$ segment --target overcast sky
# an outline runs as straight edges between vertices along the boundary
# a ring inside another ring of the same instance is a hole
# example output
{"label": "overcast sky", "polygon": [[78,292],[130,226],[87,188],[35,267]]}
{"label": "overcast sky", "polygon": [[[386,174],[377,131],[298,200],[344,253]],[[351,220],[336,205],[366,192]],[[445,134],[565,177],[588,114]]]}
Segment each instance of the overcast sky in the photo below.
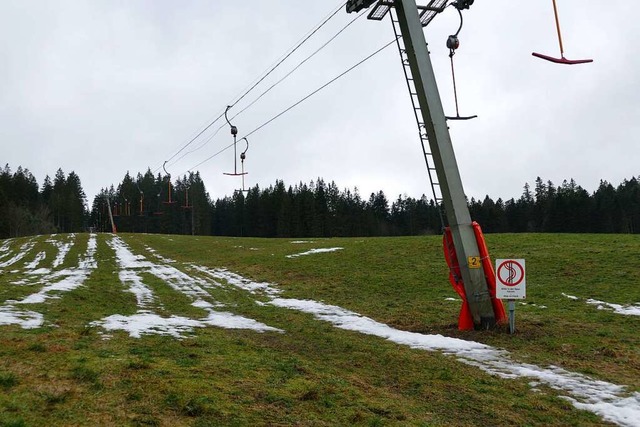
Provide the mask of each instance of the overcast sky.
{"label": "overcast sky", "polygon": [[[132,174],[158,168],[314,27],[339,6],[338,1],[248,0],[242,1],[138,0],[80,1],[0,0],[0,163],[29,168],[40,183],[59,168],[79,175],[90,203],[100,188],[119,183],[128,170]],[[551,1],[477,0],[466,16],[455,61],[461,114],[480,116],[476,120],[450,123],[450,130],[467,197],[519,198],[523,185],[539,176],[558,185],[571,177],[592,193],[602,178],[615,184],[640,173],[637,137],[640,132],[640,57],[637,45],[640,29],[632,12],[635,3],[627,0],[608,1],[558,0],[566,56],[571,59],[594,58],[593,64],[569,66],[550,63],[530,56],[532,51],[559,56]],[[343,188],[357,187],[364,198],[381,189],[393,201],[400,193],[415,197],[431,193],[397,48],[394,44],[375,57],[251,136],[245,164],[247,186],[268,186],[282,178],[288,186],[321,177]],[[233,121],[242,137],[394,38],[389,20],[371,22],[364,17],[359,19],[327,47]],[[458,15],[449,7],[425,31],[446,113],[455,113],[446,38],[458,28]],[[232,110],[237,113],[356,16],[342,11]],[[234,170],[232,149],[197,167],[213,199],[231,194],[241,180],[223,175]],[[175,178],[234,141],[226,126],[204,146],[211,131],[177,156],[202,147],[167,167]]]}

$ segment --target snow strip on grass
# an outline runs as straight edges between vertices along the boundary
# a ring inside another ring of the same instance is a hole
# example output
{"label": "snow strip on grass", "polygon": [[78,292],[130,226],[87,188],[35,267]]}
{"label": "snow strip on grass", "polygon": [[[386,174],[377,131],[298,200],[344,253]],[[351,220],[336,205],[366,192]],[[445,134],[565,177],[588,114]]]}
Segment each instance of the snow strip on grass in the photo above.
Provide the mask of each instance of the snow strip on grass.
{"label": "snow strip on grass", "polygon": [[46,268],[39,268],[39,269],[28,271],[27,270],[26,274],[33,275],[43,275],[48,274],[52,271],[50,269]]}
{"label": "snow strip on grass", "polygon": [[586,302],[587,304],[596,305],[597,309],[602,310],[612,310],[616,313],[624,315],[629,315],[640,316],[640,304],[630,305],[623,306],[623,305],[605,302],[593,299],[588,299]]}
{"label": "snow strip on grass", "polygon": [[[49,283],[38,292],[30,295],[15,303],[20,304],[32,304],[43,303],[48,299],[55,298],[59,298],[59,293],[71,291],[81,286],[97,266],[97,264],[94,258],[96,247],[96,235],[91,233],[84,257],[79,262],[77,267],[60,270],[42,277],[39,283]],[[69,248],[74,244],[69,243]]]}
{"label": "snow strip on grass", "polygon": [[527,377],[546,384],[552,388],[568,394],[563,396],[577,408],[594,412],[606,420],[625,426],[638,426],[640,422],[640,393],[626,393],[623,387],[570,372],[558,367],[543,368],[529,364],[519,363],[511,359],[509,353],[480,343],[436,335],[427,335],[399,330],[339,307],[308,300],[275,298],[271,301],[272,305],[296,310],[312,314],[318,319],[329,322],[340,328],[380,337],[390,341],[417,349],[440,352],[457,357],[461,362],[477,367],[486,372],[504,378],[514,378]]}
{"label": "snow strip on grass", "polygon": [[0,259],[4,258],[10,254],[11,253],[10,248],[10,244],[12,240],[13,239],[8,239],[6,240],[5,240],[0,248]]}
{"label": "snow strip on grass", "polygon": [[162,262],[167,263],[175,263],[176,261],[172,259],[166,258],[159,254],[158,254],[156,250],[148,246],[145,246],[145,249],[151,253],[158,259]]}
{"label": "snow strip on grass", "polygon": [[[618,314],[627,315],[640,316],[640,303],[625,305],[610,303],[594,299],[587,299],[586,303],[591,305],[595,305],[597,309],[602,310],[611,310]],[[570,299],[574,300],[578,300],[581,298],[563,293],[562,295]],[[640,422],[637,424],[640,425]]]}
{"label": "snow strip on grass", "polygon": [[19,252],[7,261],[0,263],[0,268],[4,268],[14,264],[26,256],[29,252],[35,245],[35,243],[28,241],[19,248]]}
{"label": "snow strip on grass", "polygon": [[115,251],[117,263],[121,270],[119,272],[119,278],[122,284],[127,286],[127,290],[135,295],[138,308],[145,308],[154,302],[153,292],[142,282],[142,278],[132,269],[141,267],[148,264],[142,264],[140,259],[132,254],[123,244],[120,239],[114,239],[109,240],[108,245]]}
{"label": "snow strip on grass", "polygon": [[31,329],[40,327],[43,322],[43,314],[31,311],[21,311],[10,305],[6,305],[4,306],[0,306],[0,325],[8,325],[15,324],[19,325],[24,329]]}
{"label": "snow strip on grass", "polygon": [[[130,337],[139,338],[143,335],[154,334],[171,336],[178,339],[182,339],[195,328],[213,326],[229,329],[248,329],[260,332],[273,331],[278,332],[282,331],[252,319],[228,312],[215,310],[220,304],[215,305],[203,299],[211,296],[202,288],[212,285],[204,280],[193,278],[172,266],[155,264],[146,260],[143,256],[133,254],[123,240],[115,236],[108,244],[114,249],[120,270],[119,275],[120,279],[136,296],[139,310],[136,314],[129,316],[115,314],[98,321],[91,322],[91,326],[98,326],[110,331],[121,330],[129,333]],[[144,285],[137,271],[148,273],[156,276],[173,289],[193,299],[192,305],[209,313],[206,317],[199,319],[193,319],[181,316],[164,317],[145,309],[152,303],[154,298],[151,290]]]}
{"label": "snow strip on grass", "polygon": [[[438,335],[429,335],[399,330],[343,308],[309,300],[290,299],[271,297],[270,305],[296,310],[314,315],[317,319],[329,322],[340,328],[383,338],[396,343],[420,350],[436,351],[453,356],[462,362],[480,369],[490,374],[507,379],[526,377],[559,391],[562,397],[570,401],[576,408],[589,411],[597,414],[606,420],[624,426],[640,426],[640,393],[629,393],[624,387],[571,372],[556,366],[543,367],[514,361],[508,352],[484,344]],[[224,270],[208,270],[203,267],[198,267],[204,271],[209,271],[226,280],[231,285],[238,286],[244,289],[261,289],[264,294],[273,296],[278,293],[274,286],[266,284],[252,285],[250,280]]]}
{"label": "snow strip on grass", "polygon": [[25,265],[24,269],[28,269],[32,270],[36,268],[40,262],[42,262],[46,257],[46,252],[42,251],[36,255],[36,256],[34,260],[30,263]]}
{"label": "snow strip on grass", "polygon": [[332,248],[324,248],[314,249],[304,252],[285,256],[287,257],[285,258],[292,258],[314,254],[321,253],[332,252],[344,249],[345,248],[339,247],[336,247]]}
{"label": "snow strip on grass", "polygon": [[[49,238],[46,242],[54,245],[58,250],[57,256],[53,262],[52,267],[56,268],[63,263],[66,256],[70,250],[74,243],[74,240],[66,242],[62,242]],[[72,239],[75,238],[75,235],[68,236]]]}
{"label": "snow strip on grass", "polygon": [[281,290],[274,287],[271,283],[265,282],[254,282],[226,269],[209,269],[205,267],[194,265],[192,263],[191,267],[215,279],[227,281],[226,282],[230,285],[247,291],[253,294],[260,293],[271,296],[275,296],[281,293]]}

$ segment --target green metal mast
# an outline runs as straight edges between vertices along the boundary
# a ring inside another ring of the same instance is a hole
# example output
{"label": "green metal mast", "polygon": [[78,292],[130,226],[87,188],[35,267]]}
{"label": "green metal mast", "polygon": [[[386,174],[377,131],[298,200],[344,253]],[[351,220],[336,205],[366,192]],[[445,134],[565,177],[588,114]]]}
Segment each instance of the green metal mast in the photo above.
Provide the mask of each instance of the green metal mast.
{"label": "green metal mast", "polygon": [[[415,0],[406,0],[384,1],[380,0],[376,6],[395,7],[408,62],[411,72],[430,149],[432,154],[447,220],[451,231],[454,243],[467,298],[476,329],[492,327],[496,322],[489,291],[483,270],[477,262],[481,256],[476,240],[466,198],[433,69],[421,22],[421,16]],[[373,4],[372,0],[350,0],[347,4],[347,10],[356,12]]]}

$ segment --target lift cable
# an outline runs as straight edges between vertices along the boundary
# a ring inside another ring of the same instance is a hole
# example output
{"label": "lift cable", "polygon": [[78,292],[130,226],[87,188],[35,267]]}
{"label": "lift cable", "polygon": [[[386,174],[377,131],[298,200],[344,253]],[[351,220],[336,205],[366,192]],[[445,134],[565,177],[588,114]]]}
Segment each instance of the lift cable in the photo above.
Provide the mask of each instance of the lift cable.
{"label": "lift cable", "polygon": [[[165,164],[170,161],[174,158],[190,145],[197,139],[212,126],[222,117],[224,116],[224,112],[221,114],[198,133],[187,143],[178,151],[172,156],[167,160],[164,162]],[[155,170],[156,171],[160,169],[160,167]]]}
{"label": "lift cable", "polygon": [[[234,119],[251,107],[265,95],[289,77],[303,65],[326,47],[358,19],[365,15],[364,13],[360,14],[350,21],[344,26],[328,40],[312,53],[305,58],[284,76],[273,84],[267,89],[241,110],[232,116],[230,120]],[[211,141],[227,124],[223,124],[217,128],[215,132],[211,135],[201,144],[197,147],[185,153],[173,162],[173,165],[182,159],[187,155],[199,150]]]}
{"label": "lift cable", "polygon": [[[311,97],[327,87],[359,66],[375,56],[397,41],[395,37],[394,39],[363,59],[329,81],[313,91],[301,99],[284,110],[262,124],[250,132],[243,136],[243,138],[247,138],[283,115]],[[232,144],[228,145],[183,173],[191,172],[198,167],[219,155],[228,149],[234,146],[233,142]]]}
{"label": "lift cable", "polygon": [[320,24],[306,36],[293,48],[254,84],[241,96],[235,101],[231,105],[232,108],[234,106],[239,102],[245,97],[267,77],[306,42],[318,31],[325,25],[335,16],[340,12],[346,3],[347,2],[341,2],[339,6]]}
{"label": "lift cable", "polygon": [[[242,100],[245,97],[288,58],[313,36],[318,31],[340,12],[346,3],[342,0],[338,7],[331,13],[319,24],[305,36],[286,54],[260,78],[240,95],[231,105],[232,107]],[[174,154],[166,161],[169,162],[194,142],[212,126],[224,116],[225,110],[186,143]],[[154,173],[161,169],[163,166],[159,166],[152,172]]]}
{"label": "lift cable", "polygon": [[339,79],[344,76],[376,55],[392,44],[397,40],[395,38],[389,42],[345,71],[338,75],[303,98],[267,121],[250,132],[243,136],[248,137],[289,111],[297,106],[309,98],[322,90]]}
{"label": "lift cable", "polygon": [[300,68],[305,63],[312,58],[322,50],[334,40],[358,19],[366,15],[363,13],[354,18],[343,27],[327,41],[311,54],[304,59],[290,71],[280,79],[263,92],[256,98],[250,103],[232,117],[232,119],[236,117],[252,106],[265,95],[278,85],[288,78],[292,74]]}

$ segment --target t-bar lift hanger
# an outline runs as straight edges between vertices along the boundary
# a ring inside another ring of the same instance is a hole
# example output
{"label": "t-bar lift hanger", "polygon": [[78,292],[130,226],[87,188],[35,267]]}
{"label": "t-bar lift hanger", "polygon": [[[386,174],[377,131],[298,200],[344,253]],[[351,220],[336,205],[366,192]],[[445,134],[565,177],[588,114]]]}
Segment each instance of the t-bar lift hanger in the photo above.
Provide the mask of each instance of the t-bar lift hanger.
{"label": "t-bar lift hanger", "polygon": [[168,201],[162,203],[165,204],[174,204],[178,202],[176,201],[172,201],[171,194],[171,174],[166,170],[165,166],[168,161],[165,161],[162,166],[164,171],[168,176]]}
{"label": "t-bar lift hanger", "polygon": [[556,0],[552,0],[553,4],[554,13],[559,45],[560,49],[561,57],[557,58],[542,54],[538,53],[532,53],[533,56],[552,62],[560,64],[572,65],[586,63],[590,63],[594,61],[592,59],[570,60],[564,57],[564,51],[560,28],[558,13],[557,9]]}
{"label": "t-bar lift hanger", "polygon": [[445,116],[447,120],[467,120],[477,118],[477,115],[467,116],[460,116],[458,102],[457,90],[454,65],[453,58],[455,54],[455,51],[460,45],[458,37],[463,25],[463,18],[461,10],[469,8],[469,4],[474,3],[472,2],[459,1],[452,4],[458,12],[460,19],[460,24],[458,29],[454,35],[450,35],[447,40],[446,45],[449,50],[449,56],[450,60],[455,102],[456,116]]}
{"label": "t-bar lift hanger", "polygon": [[[237,147],[236,149],[237,143],[236,139],[237,137],[238,131],[237,127],[231,124],[229,120],[227,115],[228,111],[233,107],[231,106],[227,106],[224,115],[227,122],[229,124],[231,133],[233,137],[234,143],[233,142],[234,150],[234,173],[223,173],[224,175],[233,176],[239,176],[247,174],[243,171],[240,173],[238,173],[237,168]],[[247,144],[248,146],[248,141]]]}
{"label": "t-bar lift hanger", "polygon": [[246,158],[246,153],[248,150],[249,146],[249,142],[247,138],[243,137],[240,141],[245,140],[246,144],[246,147],[244,151],[240,154],[241,164],[242,185],[242,192],[248,192],[248,190],[245,190],[245,181],[244,176],[248,174],[244,170],[244,162]]}

